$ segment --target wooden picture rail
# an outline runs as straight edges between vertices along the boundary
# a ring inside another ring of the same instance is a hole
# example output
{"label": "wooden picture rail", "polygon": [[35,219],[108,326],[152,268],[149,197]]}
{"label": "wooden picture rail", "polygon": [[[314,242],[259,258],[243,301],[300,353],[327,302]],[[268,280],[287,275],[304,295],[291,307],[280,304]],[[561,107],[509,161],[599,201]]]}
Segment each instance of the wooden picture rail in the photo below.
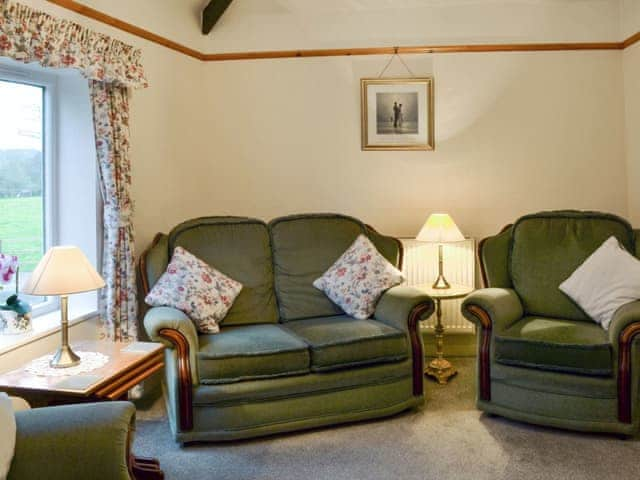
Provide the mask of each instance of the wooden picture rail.
{"label": "wooden picture rail", "polygon": [[640,41],[640,31],[621,42],[591,42],[555,43],[488,44],[456,45],[412,46],[359,48],[331,49],[318,49],[221,53],[206,54],[193,49],[82,4],[73,0],[46,0],[49,2],[89,18],[108,25],[149,41],[199,60],[208,62],[219,61],[294,58],[373,55],[404,54],[478,53],[497,52],[567,51],[590,50],[622,50]]}

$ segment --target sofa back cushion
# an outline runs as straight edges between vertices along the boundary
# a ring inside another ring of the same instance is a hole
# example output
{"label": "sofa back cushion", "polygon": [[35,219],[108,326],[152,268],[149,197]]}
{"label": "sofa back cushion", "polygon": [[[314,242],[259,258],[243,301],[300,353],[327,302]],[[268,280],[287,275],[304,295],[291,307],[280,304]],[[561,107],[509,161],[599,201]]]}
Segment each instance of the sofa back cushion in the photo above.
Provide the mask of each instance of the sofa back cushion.
{"label": "sofa back cushion", "polygon": [[514,287],[522,301],[526,314],[577,320],[589,320],[588,316],[563,293],[557,288],[565,280],[610,236],[614,235],[630,253],[635,250],[633,230],[625,220],[613,215],[595,212],[557,211],[529,215],[521,218],[513,225],[509,261],[510,276]]}
{"label": "sofa back cushion", "polygon": [[216,269],[242,284],[243,288],[221,325],[233,325],[267,323],[276,323],[278,319],[277,307],[274,292],[272,260],[269,232],[266,224],[260,220],[241,217],[204,217],[185,222],[175,227],[169,235],[168,243],[170,253],[177,246],[181,246]]}
{"label": "sofa back cushion", "polygon": [[360,234],[366,234],[366,227],[358,220],[350,217],[334,214],[311,214],[283,217],[272,220],[269,225],[271,235],[274,261],[275,287],[278,300],[281,321],[285,322],[298,319],[336,315],[343,314],[342,310],[330,301],[323,292],[313,287],[313,281],[320,277],[348,248]]}

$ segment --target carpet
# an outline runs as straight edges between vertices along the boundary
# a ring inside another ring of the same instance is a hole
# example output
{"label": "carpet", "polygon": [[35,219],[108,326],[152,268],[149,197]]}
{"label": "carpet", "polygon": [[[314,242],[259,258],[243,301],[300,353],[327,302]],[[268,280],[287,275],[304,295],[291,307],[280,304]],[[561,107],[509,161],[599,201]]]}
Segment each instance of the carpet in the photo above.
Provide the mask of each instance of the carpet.
{"label": "carpet", "polygon": [[172,440],[161,402],[146,411],[139,411],[135,454],[159,458],[167,479],[202,479],[231,480],[268,479],[289,480],[341,479],[358,480],[399,479],[408,480],[489,479],[494,480],[541,479],[584,480],[594,479],[640,480],[640,438],[621,440],[614,436],[578,433],[533,426],[483,414],[475,409],[475,359],[455,358],[460,373],[444,386],[426,380],[427,402],[423,410],[407,412],[390,418],[232,443],[195,445],[182,448]]}

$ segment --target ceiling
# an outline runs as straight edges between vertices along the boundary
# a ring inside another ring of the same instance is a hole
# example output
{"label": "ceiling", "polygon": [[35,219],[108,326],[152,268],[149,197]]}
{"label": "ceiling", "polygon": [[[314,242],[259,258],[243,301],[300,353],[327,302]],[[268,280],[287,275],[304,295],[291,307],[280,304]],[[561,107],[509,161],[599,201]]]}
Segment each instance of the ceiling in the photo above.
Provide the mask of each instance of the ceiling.
{"label": "ceiling", "polygon": [[[80,2],[198,50],[210,53],[242,51],[440,44],[520,42],[556,42],[619,41],[623,39],[621,21],[626,19],[621,13],[622,5],[639,6],[639,0],[234,0],[208,36],[201,35],[201,12],[209,0],[79,0]],[[640,29],[639,19],[635,32]]]}

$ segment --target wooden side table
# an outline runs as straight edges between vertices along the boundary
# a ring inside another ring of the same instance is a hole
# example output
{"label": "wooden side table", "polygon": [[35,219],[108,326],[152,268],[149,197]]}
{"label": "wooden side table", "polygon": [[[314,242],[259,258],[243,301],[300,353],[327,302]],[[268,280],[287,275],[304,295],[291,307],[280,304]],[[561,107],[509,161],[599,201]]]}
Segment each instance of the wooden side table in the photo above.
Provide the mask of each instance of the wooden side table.
{"label": "wooden side table", "polygon": [[164,347],[161,343],[138,342],[139,351],[126,351],[132,344],[118,343],[103,341],[85,341],[74,343],[73,347],[78,351],[98,352],[108,356],[109,360],[103,367],[85,373],[72,376],[50,377],[34,375],[26,370],[27,364],[7,373],[0,375],[0,391],[4,391],[13,396],[21,397],[28,401],[33,407],[64,404],[103,401],[126,400],[128,391],[164,367]]}
{"label": "wooden side table", "polygon": [[444,327],[442,324],[442,311],[441,304],[442,300],[464,298],[474,290],[474,287],[462,285],[451,284],[450,288],[444,289],[435,289],[430,285],[419,285],[415,287],[434,298],[436,310],[436,324],[434,329],[436,341],[436,358],[431,361],[425,368],[425,374],[435,378],[439,384],[446,384],[451,376],[457,375],[457,371],[449,361],[444,358]]}

